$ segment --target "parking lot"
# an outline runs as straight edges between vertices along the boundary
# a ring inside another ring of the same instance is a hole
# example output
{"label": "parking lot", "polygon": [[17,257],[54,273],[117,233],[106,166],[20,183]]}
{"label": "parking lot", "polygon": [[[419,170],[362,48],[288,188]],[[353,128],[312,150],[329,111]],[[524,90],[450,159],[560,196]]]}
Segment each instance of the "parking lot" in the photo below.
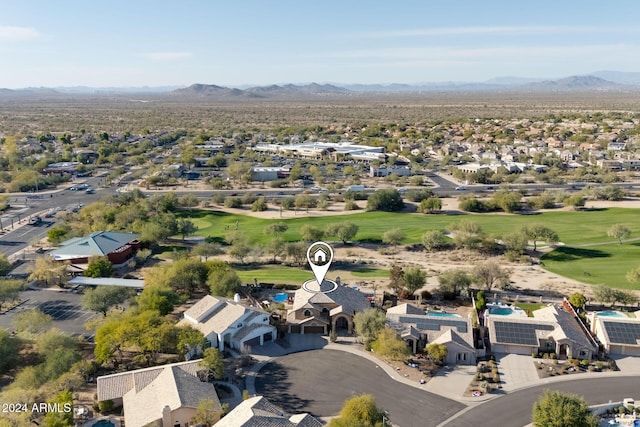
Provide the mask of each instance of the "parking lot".
{"label": "parking lot", "polygon": [[86,330],[85,325],[88,321],[101,316],[101,314],[84,310],[81,306],[81,299],[82,295],[66,291],[46,290],[29,290],[20,293],[20,298],[24,303],[11,311],[0,316],[0,327],[3,327],[10,331],[13,331],[12,320],[16,314],[26,310],[34,309],[36,308],[49,315],[53,318],[52,326],[70,334],[74,334],[83,335],[88,338],[92,338],[95,332]]}

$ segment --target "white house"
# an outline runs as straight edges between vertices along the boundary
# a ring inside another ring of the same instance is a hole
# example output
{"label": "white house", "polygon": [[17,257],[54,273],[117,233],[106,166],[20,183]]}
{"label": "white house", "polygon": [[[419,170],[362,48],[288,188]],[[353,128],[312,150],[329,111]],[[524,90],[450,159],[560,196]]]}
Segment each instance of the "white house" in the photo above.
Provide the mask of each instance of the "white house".
{"label": "white house", "polygon": [[186,311],[183,318],[177,325],[188,325],[202,332],[211,345],[216,347],[221,351],[228,347],[242,352],[246,346],[261,345],[277,338],[277,329],[269,323],[269,315],[264,311],[254,307],[249,307],[225,298],[207,295]]}
{"label": "white house", "polygon": [[278,407],[272,404],[265,398],[261,396],[255,396],[243,401],[217,423],[214,425],[221,427],[321,427],[323,424],[315,418],[306,413],[291,415],[286,413]]}
{"label": "white house", "polygon": [[602,344],[607,353],[611,355],[625,355],[640,356],[640,311],[636,311],[631,318],[622,313],[614,312],[617,315],[600,315],[596,312],[588,315],[591,325],[591,330],[597,337]]}

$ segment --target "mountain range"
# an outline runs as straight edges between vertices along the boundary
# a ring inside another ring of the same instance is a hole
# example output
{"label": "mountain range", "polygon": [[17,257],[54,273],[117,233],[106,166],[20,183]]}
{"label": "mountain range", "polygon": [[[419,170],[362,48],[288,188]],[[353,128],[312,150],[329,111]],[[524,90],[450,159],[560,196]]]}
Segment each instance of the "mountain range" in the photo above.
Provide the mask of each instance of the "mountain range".
{"label": "mountain range", "polygon": [[310,98],[327,97],[344,97],[368,94],[442,92],[528,92],[533,93],[556,92],[640,92],[640,72],[600,71],[592,73],[555,79],[543,79],[512,76],[498,77],[482,82],[451,82],[404,84],[399,83],[385,84],[320,84],[316,83],[302,84],[289,84],[261,86],[227,87],[210,84],[196,84],[186,87],[167,86],[161,87],[110,87],[96,88],[80,86],[72,87],[9,89],[0,89],[0,98],[69,98],[77,96],[103,96],[135,94],[156,98],[220,100]]}

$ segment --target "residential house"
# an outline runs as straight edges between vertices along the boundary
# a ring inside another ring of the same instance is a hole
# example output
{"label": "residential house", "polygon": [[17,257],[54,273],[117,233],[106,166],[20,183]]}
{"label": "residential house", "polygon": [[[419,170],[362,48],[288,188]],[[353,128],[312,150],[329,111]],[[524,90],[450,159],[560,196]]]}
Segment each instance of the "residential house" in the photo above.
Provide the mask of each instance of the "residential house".
{"label": "residential house", "polygon": [[320,427],[324,424],[317,419],[306,413],[291,415],[286,413],[280,408],[272,404],[265,398],[261,396],[255,396],[243,401],[214,425],[217,427]]}
{"label": "residential house", "polygon": [[349,334],[354,330],[353,319],[356,313],[371,307],[371,304],[366,295],[353,287],[339,285],[329,292],[313,292],[302,287],[295,292],[293,306],[287,313],[288,332],[293,333],[318,333],[327,334],[330,329],[334,331],[346,330]]}
{"label": "residential house", "polygon": [[222,412],[221,406],[213,384],[201,381],[196,373],[203,369],[198,365],[200,361],[184,362],[159,366],[103,376],[97,378],[97,400],[100,402],[109,400],[113,401],[116,407],[122,405],[124,413],[126,427],[141,427],[145,426],[162,427],[190,426],[193,417],[200,402],[206,399],[213,401],[215,410]]}
{"label": "residential house", "polygon": [[552,305],[533,311],[531,317],[513,317],[487,313],[485,317],[485,325],[488,330],[492,353],[510,353],[528,355],[540,352],[552,352],[561,357],[570,357],[590,360],[597,351],[597,346],[586,330],[582,326],[575,313],[566,303],[562,309]]}
{"label": "residential house", "polygon": [[72,238],[60,244],[58,248],[49,253],[52,258],[56,261],[69,261],[73,264],[83,264],[88,263],[89,258],[95,256],[106,256],[113,265],[121,265],[131,258],[137,249],[141,248],[141,243],[137,240],[140,235],[133,233],[107,231],[98,231],[83,237]]}
{"label": "residential house", "polygon": [[396,330],[414,353],[431,343],[437,343],[444,344],[448,350],[445,362],[449,364],[465,364],[472,365],[476,363],[476,350],[474,345],[472,320],[470,316],[466,318],[453,314],[444,317],[440,312],[430,314],[415,306],[405,303],[388,309],[386,315],[388,324]]}
{"label": "residential house", "polygon": [[636,311],[633,315],[633,317],[629,317],[622,313],[618,316],[608,316],[600,315],[596,312],[588,314],[592,331],[596,336],[602,345],[604,349],[609,355],[640,356],[640,311]]}
{"label": "residential house", "polygon": [[211,346],[215,346],[221,351],[230,348],[241,352],[251,345],[262,345],[277,338],[277,329],[269,323],[269,314],[258,308],[245,306],[239,302],[220,297],[214,297],[208,294],[190,308],[184,312],[184,317],[177,325],[188,325],[202,332]]}

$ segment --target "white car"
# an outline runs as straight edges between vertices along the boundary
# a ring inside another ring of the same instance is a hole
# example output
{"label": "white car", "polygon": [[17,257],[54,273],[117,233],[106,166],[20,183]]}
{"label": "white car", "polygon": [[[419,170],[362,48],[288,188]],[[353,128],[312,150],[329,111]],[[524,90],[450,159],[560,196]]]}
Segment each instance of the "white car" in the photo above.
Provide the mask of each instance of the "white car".
{"label": "white car", "polygon": [[457,191],[461,191],[466,190],[466,187],[462,186],[459,186],[454,189]]}

